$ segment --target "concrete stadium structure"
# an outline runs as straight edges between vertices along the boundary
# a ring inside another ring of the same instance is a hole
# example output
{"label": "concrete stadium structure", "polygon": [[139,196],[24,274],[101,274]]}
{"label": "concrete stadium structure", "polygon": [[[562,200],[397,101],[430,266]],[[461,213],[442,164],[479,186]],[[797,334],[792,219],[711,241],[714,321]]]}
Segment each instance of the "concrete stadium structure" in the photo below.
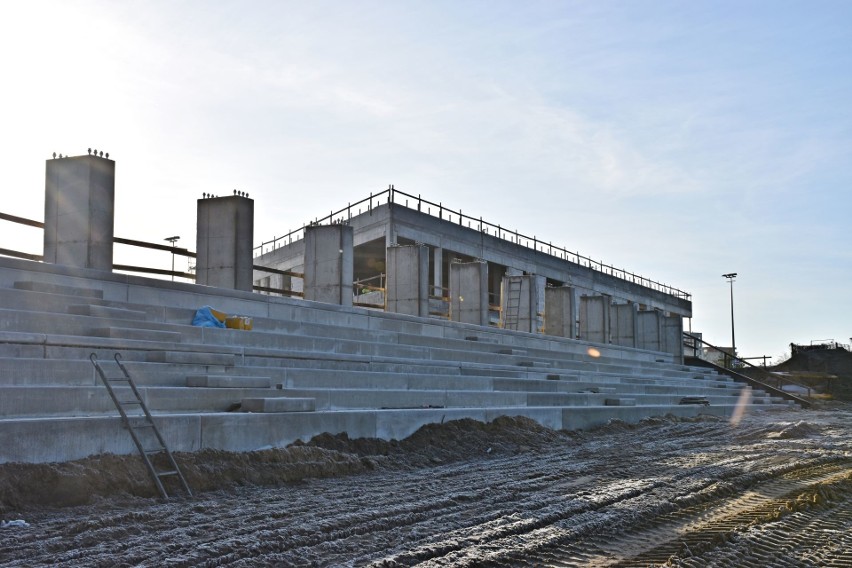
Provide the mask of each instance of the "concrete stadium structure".
{"label": "concrete stadium structure", "polygon": [[[712,371],[682,365],[681,322],[692,308],[685,294],[615,271],[607,272],[462,225],[463,217],[453,221],[392,202],[303,230],[302,237],[251,259],[253,202],[244,194],[198,199],[197,284],[172,282],[112,272],[112,249],[102,244],[112,237],[114,161],[90,155],[47,161],[44,262],[0,257],[0,463],[67,461],[105,452],[128,454],[136,450],[89,359],[92,353],[105,362],[120,352],[173,452],[208,448],[242,451],[281,446],[325,432],[389,439],[406,437],[425,424],[464,418],[488,421],[500,416],[525,416],[551,428],[583,429],[615,419],[634,421],[657,415],[733,414],[744,387]],[[252,331],[191,326],[197,308],[204,306],[253,319]],[[755,390],[747,403],[756,409],[787,403]],[[352,286],[382,275],[387,280],[377,287]],[[368,295],[380,309],[361,306]],[[252,279],[268,293],[252,292]],[[51,199],[51,194],[72,195],[73,199]],[[698,398],[708,405],[681,404]],[[299,290],[304,298],[286,296]],[[509,327],[508,312],[517,316]]]}

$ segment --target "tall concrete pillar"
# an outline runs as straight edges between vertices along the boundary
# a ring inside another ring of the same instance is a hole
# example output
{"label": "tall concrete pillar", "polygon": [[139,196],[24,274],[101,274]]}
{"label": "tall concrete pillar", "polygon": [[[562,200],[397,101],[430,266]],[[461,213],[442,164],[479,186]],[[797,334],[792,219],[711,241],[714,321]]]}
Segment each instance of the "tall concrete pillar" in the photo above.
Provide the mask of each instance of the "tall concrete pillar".
{"label": "tall concrete pillar", "polygon": [[684,348],[683,345],[683,320],[682,316],[675,314],[671,314],[662,318],[662,351],[672,354],[675,358],[675,362],[683,363]]}
{"label": "tall concrete pillar", "polygon": [[439,247],[435,247],[432,249],[433,257],[433,282],[432,284],[433,288],[429,294],[444,297],[444,291],[442,290],[443,284],[443,248]]}
{"label": "tall concrete pillar", "polygon": [[113,266],[115,164],[113,160],[92,155],[46,160],[44,248],[43,252],[44,262],[107,271],[111,271]]}
{"label": "tall concrete pillar", "polygon": [[552,287],[545,289],[545,334],[550,335],[575,339],[577,335],[577,308],[575,288],[568,286]]}
{"label": "tall concrete pillar", "polygon": [[658,351],[662,351],[662,345],[661,340],[662,334],[661,315],[659,310],[638,311],[638,327],[637,348]]}
{"label": "tall concrete pillar", "polygon": [[610,315],[611,299],[610,295],[588,296],[583,295],[580,299],[580,315],[579,334],[580,338],[585,340],[602,343],[609,343],[611,335],[610,324]]}
{"label": "tall concrete pillar", "polygon": [[354,261],[353,240],[353,227],[346,225],[318,225],[305,227],[304,299],[347,306],[352,306],[353,298]]}
{"label": "tall concrete pillar", "polygon": [[637,319],[638,308],[637,304],[630,302],[626,304],[619,304],[611,306],[611,331],[612,343],[622,346],[631,347],[637,347],[638,325],[638,317]]}
{"label": "tall concrete pillar", "polygon": [[409,245],[405,246],[393,246],[387,249],[387,260],[386,307],[389,312],[428,317],[429,313],[429,248],[424,245]]}
{"label": "tall concrete pillar", "polygon": [[253,230],[253,199],[238,195],[198,199],[197,204],[197,234],[196,283],[204,285],[252,292],[253,278],[253,259],[252,252]]}
{"label": "tall concrete pillar", "polygon": [[[544,292],[546,281],[544,277],[533,275],[507,275],[502,278],[501,291],[501,312],[503,316],[503,328],[527,332],[538,333],[544,326]],[[518,313],[513,313],[516,307]]]}
{"label": "tall concrete pillar", "polygon": [[449,283],[450,303],[450,320],[455,321],[480,325],[489,326],[488,271],[487,262],[481,261],[466,263],[458,263],[454,262],[450,264],[450,279]]}

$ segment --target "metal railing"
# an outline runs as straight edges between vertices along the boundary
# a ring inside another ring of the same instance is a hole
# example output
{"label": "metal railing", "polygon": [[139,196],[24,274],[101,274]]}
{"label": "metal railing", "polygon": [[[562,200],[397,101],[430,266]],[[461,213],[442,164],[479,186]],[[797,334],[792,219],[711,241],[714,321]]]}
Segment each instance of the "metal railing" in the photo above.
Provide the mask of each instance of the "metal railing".
{"label": "metal railing", "polygon": [[[689,350],[692,350],[692,357],[706,362],[710,364],[730,371],[739,377],[747,380],[754,386],[761,388],[769,387],[784,394],[785,398],[792,398],[800,402],[801,399],[784,390],[785,386],[793,386],[798,390],[807,392],[807,396],[811,396],[811,387],[796,382],[782,375],[772,373],[761,367],[754,365],[744,358],[737,356],[726,349],[715,346],[692,334],[684,331],[684,355],[689,357]],[[744,369],[760,377],[760,380],[740,373]],[[720,355],[711,359],[707,357],[708,352]]]}
{"label": "metal railing", "polygon": [[572,263],[583,267],[674,296],[689,300],[691,294],[669,285],[657,282],[649,278],[604,263],[541,240],[537,237],[525,235],[516,230],[509,230],[498,224],[491,223],[480,217],[476,218],[434,202],[391,188],[353,203],[337,211],[332,211],[325,217],[318,217],[299,228],[265,242],[254,248],[254,255],[258,256],[298,241],[304,238],[305,228],[310,226],[337,223],[348,223],[352,217],[367,212],[383,204],[393,204],[416,210],[480,232]]}
{"label": "metal railing", "polygon": [[[184,248],[119,237],[114,237],[112,243],[152,250],[165,251],[177,256],[183,256],[189,258],[196,258],[197,254]],[[195,281],[196,273],[132,265],[118,264],[113,263],[113,270],[138,273],[177,277]],[[44,229],[44,222],[16,216],[0,212],[0,219],[18,224]],[[0,256],[5,256],[43,262],[43,255],[29,253],[0,247]],[[302,278],[304,274],[255,265],[254,270]],[[302,292],[293,292],[285,290],[274,289],[255,286],[255,290],[302,296]]]}

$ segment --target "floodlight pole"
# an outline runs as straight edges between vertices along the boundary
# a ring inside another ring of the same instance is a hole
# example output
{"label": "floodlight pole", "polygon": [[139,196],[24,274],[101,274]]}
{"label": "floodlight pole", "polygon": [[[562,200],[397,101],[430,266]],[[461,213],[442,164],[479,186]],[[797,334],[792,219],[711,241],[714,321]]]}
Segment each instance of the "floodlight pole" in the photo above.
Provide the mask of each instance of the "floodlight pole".
{"label": "floodlight pole", "polygon": [[732,348],[732,357],[736,357],[735,331],[734,320],[734,312],[733,289],[733,282],[738,273],[730,273],[726,274],[721,275],[727,279],[730,285],[730,293],[731,315]]}
{"label": "floodlight pole", "polygon": [[175,243],[181,238],[178,236],[174,236],[163,239],[166,241],[171,243],[172,249],[172,267],[171,271],[172,281],[174,281],[174,268],[175,254],[174,249]]}

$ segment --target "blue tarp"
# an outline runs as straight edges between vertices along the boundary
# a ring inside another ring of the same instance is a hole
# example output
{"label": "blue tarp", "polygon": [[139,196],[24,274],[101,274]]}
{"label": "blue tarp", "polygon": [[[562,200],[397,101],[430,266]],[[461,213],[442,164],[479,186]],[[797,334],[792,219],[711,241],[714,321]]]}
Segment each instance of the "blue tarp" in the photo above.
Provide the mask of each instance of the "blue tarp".
{"label": "blue tarp", "polygon": [[211,306],[203,306],[197,310],[193,319],[192,326],[226,328],[225,324],[217,319],[213,314]]}

